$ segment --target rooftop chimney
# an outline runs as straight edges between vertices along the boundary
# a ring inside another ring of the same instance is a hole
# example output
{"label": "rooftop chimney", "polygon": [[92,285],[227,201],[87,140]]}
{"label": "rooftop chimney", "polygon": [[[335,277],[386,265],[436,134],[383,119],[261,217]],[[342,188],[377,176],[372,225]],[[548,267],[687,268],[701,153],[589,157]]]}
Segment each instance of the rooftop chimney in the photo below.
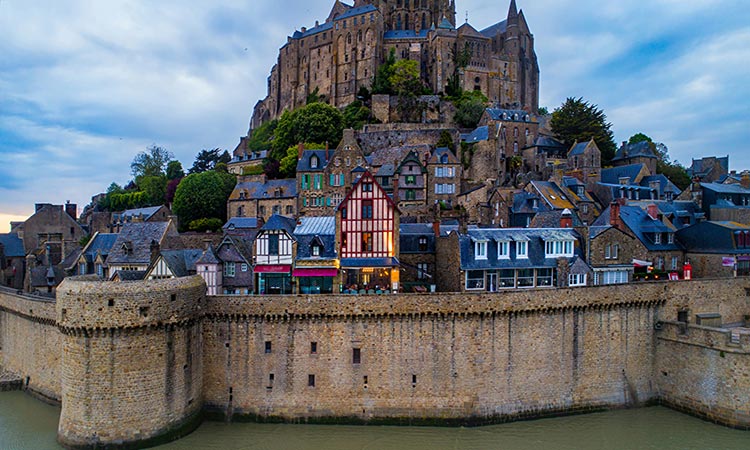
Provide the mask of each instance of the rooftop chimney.
{"label": "rooftop chimney", "polygon": [[298,145],[298,159],[301,160],[303,155],[304,149],[304,145],[301,141]]}
{"label": "rooftop chimney", "polygon": [[68,200],[66,203],[65,207],[65,211],[73,220],[77,220],[77,204],[73,204]]}
{"label": "rooftop chimney", "polygon": [[740,183],[742,187],[746,189],[750,189],[750,172],[744,170],[741,174]]}
{"label": "rooftop chimney", "polygon": [[649,204],[647,208],[647,212],[650,217],[654,220],[658,220],[658,215],[659,211],[657,205],[655,204]]}
{"label": "rooftop chimney", "polygon": [[439,220],[435,220],[432,224],[433,230],[434,233],[436,238],[439,238],[440,236],[440,222]]}
{"label": "rooftop chimney", "polygon": [[620,210],[621,206],[619,202],[612,202],[610,205],[610,225],[615,228],[621,228]]}

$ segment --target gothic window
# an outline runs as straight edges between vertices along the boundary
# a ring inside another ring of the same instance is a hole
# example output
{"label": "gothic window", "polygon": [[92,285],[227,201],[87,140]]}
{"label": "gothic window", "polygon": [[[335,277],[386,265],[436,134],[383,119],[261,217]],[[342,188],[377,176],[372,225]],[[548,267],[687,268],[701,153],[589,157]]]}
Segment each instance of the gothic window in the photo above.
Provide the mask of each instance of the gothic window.
{"label": "gothic window", "polygon": [[409,18],[408,14],[406,15],[405,16],[405,21],[404,28],[405,30],[409,30],[410,28],[409,22]]}
{"label": "gothic window", "polygon": [[351,34],[347,34],[347,44],[351,44],[352,43],[352,39]]}
{"label": "gothic window", "polygon": [[397,21],[396,30],[401,30],[402,20],[400,13],[397,17]]}
{"label": "gothic window", "polygon": [[426,23],[426,14],[424,13],[422,14],[421,29],[425,29],[427,28]]}
{"label": "gothic window", "polygon": [[359,32],[358,30],[358,34],[357,38],[358,42],[362,42],[363,40],[363,35],[361,29]]}

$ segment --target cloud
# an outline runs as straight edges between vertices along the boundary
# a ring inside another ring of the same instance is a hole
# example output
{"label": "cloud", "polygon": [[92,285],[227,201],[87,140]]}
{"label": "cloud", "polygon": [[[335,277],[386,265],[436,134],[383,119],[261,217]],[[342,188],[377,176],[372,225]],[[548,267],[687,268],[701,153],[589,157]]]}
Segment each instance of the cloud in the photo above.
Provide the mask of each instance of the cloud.
{"label": "cloud", "polygon": [[[187,169],[200,149],[218,147],[232,150],[247,128],[254,104],[266,95],[266,82],[279,48],[295,30],[326,19],[334,0],[290,0],[282,6],[269,0],[165,1],[110,0],[106,2],[1,0],[0,7],[0,153],[5,163],[0,168],[0,213],[30,213],[34,202],[62,202],[69,199],[82,205],[112,182],[125,183],[129,178],[129,164],[134,155],[153,143],[171,150]],[[582,96],[606,110],[619,140],[641,130],[668,144],[672,155],[682,161],[705,154],[730,153],[733,168],[750,166],[742,151],[748,139],[748,52],[750,13],[743,0],[657,0],[649,2],[603,2],[591,0],[517,0],[531,26],[541,67],[541,104],[554,108],[570,96]],[[459,22],[468,10],[470,22],[479,30],[505,18],[509,1],[463,0],[457,2]]]}

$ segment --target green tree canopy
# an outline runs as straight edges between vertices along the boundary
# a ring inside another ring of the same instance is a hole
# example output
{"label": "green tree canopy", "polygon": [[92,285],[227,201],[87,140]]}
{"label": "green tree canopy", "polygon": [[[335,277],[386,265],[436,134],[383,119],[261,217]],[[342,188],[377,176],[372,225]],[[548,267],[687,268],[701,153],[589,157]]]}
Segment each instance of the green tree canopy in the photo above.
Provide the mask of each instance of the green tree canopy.
{"label": "green tree canopy", "polygon": [[308,142],[322,144],[327,142],[334,147],[341,140],[343,129],[343,115],[336,107],[323,103],[312,103],[292,112],[285,111],[280,118],[276,130],[270,159],[279,161],[286,156],[288,148],[300,142]]}
{"label": "green tree canopy", "polygon": [[648,136],[643,133],[639,132],[632,136],[630,138],[628,142],[630,144],[636,144],[642,142],[653,142],[653,140]]}
{"label": "green tree canopy", "polygon": [[345,107],[343,111],[343,125],[345,129],[362,129],[363,126],[368,123],[372,123],[376,121],[370,109],[363,104],[361,100],[356,100]]}
{"label": "green tree canopy", "polygon": [[161,147],[155,145],[150,147],[145,151],[137,154],[131,163],[131,172],[137,183],[138,178],[145,176],[156,176],[163,175],[168,163],[175,157],[172,153]]}
{"label": "green tree canopy", "polygon": [[420,70],[418,61],[406,59],[401,59],[394,64],[392,73],[389,78],[389,82],[394,92],[399,96],[408,95],[421,95],[424,89],[420,76]]}
{"label": "green tree canopy", "polygon": [[255,129],[251,131],[247,144],[247,150],[254,151],[267,150],[271,149],[273,143],[275,130],[278,124],[278,120],[274,120],[263,123]]}
{"label": "green tree canopy", "polygon": [[479,122],[487,106],[488,99],[479,91],[471,91],[469,92],[463,92],[460,97],[455,103],[456,111],[454,119],[458,125],[464,128],[475,128]]}
{"label": "green tree canopy", "polygon": [[139,190],[145,194],[145,206],[155,206],[165,204],[165,198],[168,179],[163,175],[159,176],[144,176],[139,179]]}
{"label": "green tree canopy", "polygon": [[[288,147],[286,156],[280,161],[279,174],[280,178],[294,178],[296,175],[296,167],[299,155],[299,148],[297,144],[296,146]],[[305,149],[324,149],[326,145],[315,143],[304,143],[303,145]]]}
{"label": "green tree canopy", "polygon": [[378,69],[373,79],[372,88],[372,94],[387,94],[389,95],[394,94],[390,79],[393,74],[396,61],[395,53],[395,49],[392,47],[386,60]]}
{"label": "green tree canopy", "polygon": [[179,160],[173,160],[168,163],[166,171],[166,176],[168,180],[173,180],[181,178],[185,175],[182,165]]}
{"label": "green tree canopy", "polygon": [[611,123],[607,122],[606,114],[596,106],[580,98],[568,98],[563,104],[552,113],[551,126],[554,133],[566,144],[570,146],[575,142],[585,142],[594,139],[602,154],[602,166],[609,166],[616,151],[616,146],[611,128]]}
{"label": "green tree canopy", "polygon": [[191,222],[200,219],[218,219],[226,222],[227,210],[227,201],[236,183],[235,175],[213,171],[206,171],[189,175],[181,181],[175,193],[172,211],[179,217],[180,227],[183,231],[188,228]]}
{"label": "green tree canopy", "polygon": [[210,150],[203,149],[197,154],[192,167],[189,171],[190,174],[198,173],[214,169],[217,164],[222,162],[226,164],[232,161],[228,151],[219,149],[218,147]]}
{"label": "green tree canopy", "polygon": [[450,149],[455,155],[455,143],[453,138],[451,134],[448,130],[443,130],[440,135],[438,142],[436,144],[436,148],[442,148],[444,147]]}
{"label": "green tree canopy", "polygon": [[656,169],[657,173],[664,175],[681,190],[685,189],[691,184],[691,180],[685,168],[677,161],[671,161],[668,148],[664,143],[655,143],[651,137],[639,132],[629,138],[628,144],[634,144],[647,141],[657,157],[657,164]]}

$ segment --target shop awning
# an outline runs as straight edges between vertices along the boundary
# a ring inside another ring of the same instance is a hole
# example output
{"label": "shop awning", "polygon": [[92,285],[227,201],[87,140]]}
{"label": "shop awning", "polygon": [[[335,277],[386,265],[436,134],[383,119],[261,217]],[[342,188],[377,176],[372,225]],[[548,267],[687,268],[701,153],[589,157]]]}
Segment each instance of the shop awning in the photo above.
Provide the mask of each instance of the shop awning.
{"label": "shop awning", "polygon": [[293,271],[293,276],[298,277],[335,277],[339,271],[334,268],[295,268]]}
{"label": "shop awning", "polygon": [[343,268],[391,268],[399,265],[398,259],[394,257],[386,257],[382,258],[342,258],[340,266]]}
{"label": "shop awning", "polygon": [[291,265],[256,265],[254,269],[254,273],[289,273],[291,270]]}
{"label": "shop awning", "polygon": [[652,265],[652,262],[648,261],[639,260],[634,258],[632,262],[634,266],[641,267],[647,267]]}

